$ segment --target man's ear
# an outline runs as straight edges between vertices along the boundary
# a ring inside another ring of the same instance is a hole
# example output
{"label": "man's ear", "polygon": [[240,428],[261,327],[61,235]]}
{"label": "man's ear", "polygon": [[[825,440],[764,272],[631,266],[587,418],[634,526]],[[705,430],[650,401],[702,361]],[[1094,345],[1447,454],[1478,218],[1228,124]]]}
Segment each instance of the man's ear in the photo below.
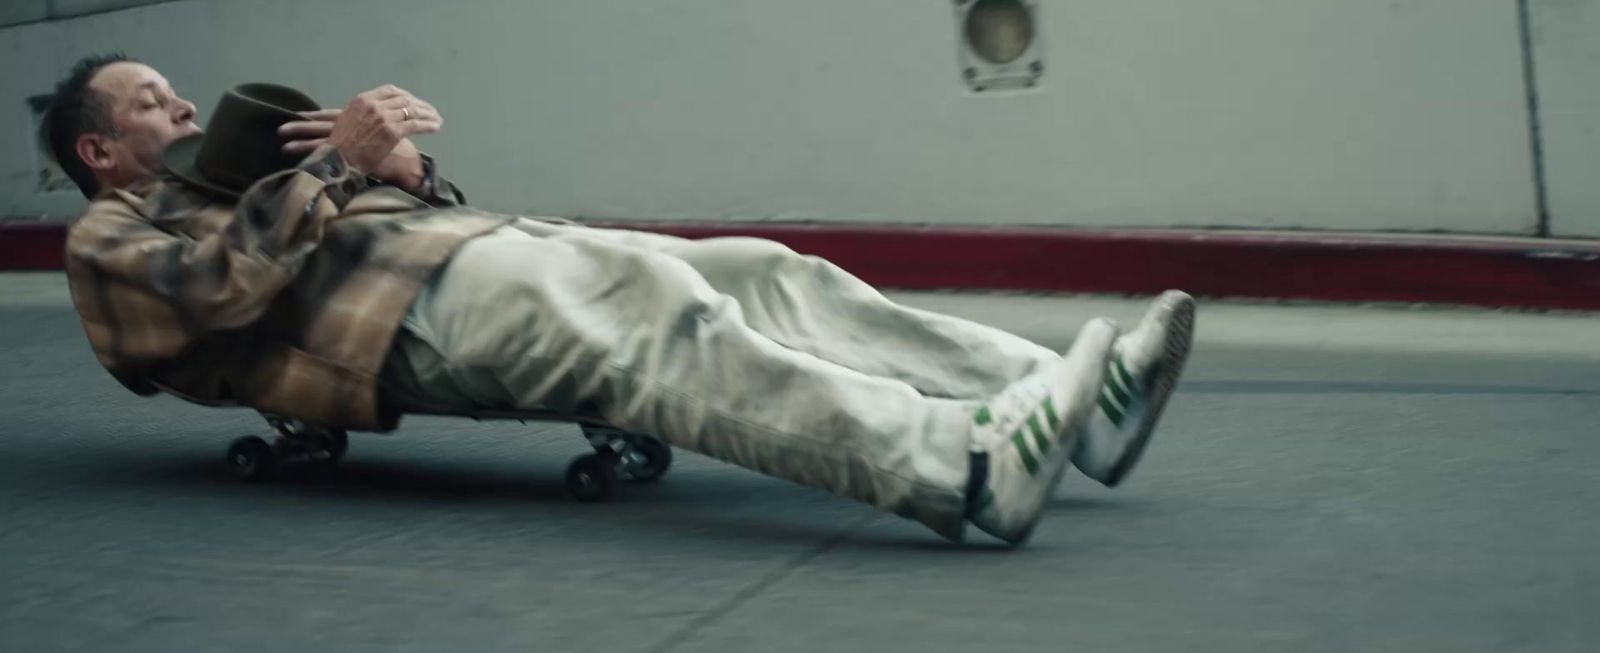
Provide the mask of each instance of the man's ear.
{"label": "man's ear", "polygon": [[115,160],[107,146],[106,137],[100,134],[86,133],[79,136],[75,146],[75,154],[91,169],[97,171],[108,171],[115,166]]}

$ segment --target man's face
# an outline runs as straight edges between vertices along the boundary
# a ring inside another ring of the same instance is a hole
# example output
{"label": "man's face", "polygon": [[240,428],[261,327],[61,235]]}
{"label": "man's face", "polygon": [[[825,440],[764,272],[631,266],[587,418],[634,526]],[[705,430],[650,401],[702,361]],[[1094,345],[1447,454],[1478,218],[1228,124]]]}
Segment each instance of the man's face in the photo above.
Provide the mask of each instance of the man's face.
{"label": "man's face", "polygon": [[195,122],[196,108],[192,103],[179,97],[166,79],[153,68],[140,63],[120,62],[104,66],[91,80],[89,87],[101,95],[117,132],[115,137],[97,139],[101,151],[88,155],[99,158],[88,162],[116,187],[156,174],[162,169],[161,154],[170,143],[182,137],[202,132]]}

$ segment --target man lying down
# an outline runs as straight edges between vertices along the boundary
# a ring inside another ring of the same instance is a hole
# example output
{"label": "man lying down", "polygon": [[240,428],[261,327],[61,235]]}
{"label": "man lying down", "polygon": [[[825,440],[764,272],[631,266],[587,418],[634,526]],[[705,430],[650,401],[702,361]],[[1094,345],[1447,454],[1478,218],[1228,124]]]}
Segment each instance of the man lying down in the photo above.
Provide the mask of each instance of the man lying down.
{"label": "man lying down", "polygon": [[360,94],[341,109],[324,109],[297,90],[265,84],[241,84],[224,95],[202,133],[195,110],[157,70],[119,55],[84,58],[59,85],[45,128],[54,157],[92,203],[70,229],[66,256],[72,296],[98,360],[126,387],[146,396],[163,387],[200,400],[225,400],[332,428],[392,430],[404,412],[496,408],[594,411],[614,426],[783,479],[817,487],[923,523],[943,537],[960,540],[968,523],[1010,544],[1022,544],[1045,512],[1046,500],[1069,466],[1110,487],[1122,481],[1139,460],[1188,357],[1195,307],[1188,294],[1167,291],[1131,331],[1102,318],[1085,324],[1064,354],[978,323],[898,305],[830,263],[757,238],[693,240],[475,210],[408,137],[440,131],[443,120],[435,106],[389,84]]}

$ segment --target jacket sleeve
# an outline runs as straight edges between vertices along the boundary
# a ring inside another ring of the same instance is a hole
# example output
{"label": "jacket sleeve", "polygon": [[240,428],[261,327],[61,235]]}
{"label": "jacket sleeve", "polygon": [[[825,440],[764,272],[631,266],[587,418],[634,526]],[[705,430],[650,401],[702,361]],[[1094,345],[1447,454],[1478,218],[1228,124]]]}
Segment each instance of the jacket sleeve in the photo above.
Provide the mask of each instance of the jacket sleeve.
{"label": "jacket sleeve", "polygon": [[421,185],[409,193],[431,206],[438,208],[466,205],[466,199],[463,192],[452,182],[438,175],[436,159],[425,153],[421,154],[424,167],[424,177]]}
{"label": "jacket sleeve", "polygon": [[[127,295],[121,303],[133,306],[163,305],[170,307],[175,325],[148,325],[148,329],[180,329],[185,332],[230,330],[247,326],[259,318],[299,271],[306,258],[318,246],[326,226],[362,188],[365,181],[351,170],[336,149],[324,145],[305,159],[298,168],[278,172],[255,183],[239,199],[230,218],[222,228],[198,238],[164,232],[124,203],[99,201],[73,226],[68,239],[69,268],[92,280],[91,284]],[[166,311],[143,310],[151,319]],[[120,329],[136,328],[123,318]]]}

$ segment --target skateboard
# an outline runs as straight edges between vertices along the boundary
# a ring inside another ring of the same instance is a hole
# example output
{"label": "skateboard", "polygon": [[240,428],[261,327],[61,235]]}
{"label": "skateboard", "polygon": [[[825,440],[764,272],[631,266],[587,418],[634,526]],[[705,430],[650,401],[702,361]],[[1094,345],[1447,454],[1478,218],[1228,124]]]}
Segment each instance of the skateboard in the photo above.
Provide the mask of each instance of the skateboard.
{"label": "skateboard", "polygon": [[[410,411],[406,414],[468,418],[477,421],[504,420],[568,423],[576,423],[595,452],[576,457],[566,468],[565,486],[575,499],[588,502],[604,501],[614,496],[621,473],[639,482],[655,482],[664,476],[672,465],[672,449],[659,438],[617,429],[598,417],[537,410],[486,410],[458,412]],[[233,475],[243,481],[256,482],[273,479],[283,463],[309,461],[332,464],[343,458],[349,449],[348,433],[343,429],[322,427],[284,416],[260,413],[278,435],[271,441],[256,435],[241,436],[230,443],[225,461]],[[238,407],[232,402],[206,400],[189,396],[158,383],[155,387],[168,394],[192,403],[214,407]]]}

